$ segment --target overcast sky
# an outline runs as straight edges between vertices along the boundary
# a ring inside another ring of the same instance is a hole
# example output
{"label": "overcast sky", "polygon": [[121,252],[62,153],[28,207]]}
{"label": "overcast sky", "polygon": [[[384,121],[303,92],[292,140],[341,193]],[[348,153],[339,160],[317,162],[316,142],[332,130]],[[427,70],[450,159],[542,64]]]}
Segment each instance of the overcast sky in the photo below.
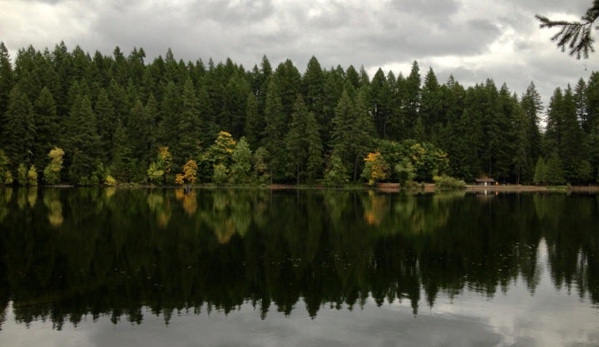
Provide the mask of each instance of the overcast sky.
{"label": "overcast sky", "polygon": [[135,47],[144,47],[148,62],[172,48],[175,58],[195,61],[200,58],[206,62],[211,57],[216,63],[230,58],[250,70],[265,54],[273,65],[290,58],[302,74],[310,57],[316,56],[323,68],[340,65],[346,68],[351,64],[358,68],[363,65],[372,77],[378,68],[407,76],[413,61],[418,61],[423,78],[429,67],[434,70],[440,82],[444,84],[451,73],[465,87],[492,78],[498,87],[505,82],[511,91],[521,95],[533,80],[546,106],[554,89],[576,83],[581,77],[587,80],[592,70],[599,69],[598,52],[586,60],[578,60],[561,51],[549,40],[553,31],[540,29],[534,15],[538,13],[554,18],[578,19],[591,4],[590,0],[339,0],[168,0],[0,0],[0,37],[14,57],[18,49],[32,45],[37,49],[52,48],[62,40],[71,51],[77,44],[92,55],[96,50],[110,56],[117,45],[127,54]]}

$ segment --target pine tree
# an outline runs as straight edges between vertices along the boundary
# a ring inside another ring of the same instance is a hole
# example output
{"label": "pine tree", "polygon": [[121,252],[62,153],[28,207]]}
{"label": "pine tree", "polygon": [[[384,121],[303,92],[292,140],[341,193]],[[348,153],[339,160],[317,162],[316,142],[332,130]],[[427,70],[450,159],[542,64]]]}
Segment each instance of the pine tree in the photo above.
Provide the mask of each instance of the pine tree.
{"label": "pine tree", "polygon": [[308,111],[318,114],[323,112],[324,102],[324,75],[321,66],[316,57],[312,56],[308,63],[306,70],[301,81],[302,88],[301,89]]}
{"label": "pine tree", "polygon": [[247,98],[246,104],[245,119],[245,131],[244,131],[247,141],[251,148],[257,148],[262,138],[262,135],[264,131],[264,117],[261,117],[258,112],[258,101],[256,97],[253,92],[249,92]]}
{"label": "pine tree", "polygon": [[268,164],[271,180],[277,180],[283,177],[285,160],[284,150],[285,146],[284,142],[284,138],[287,131],[287,123],[279,91],[279,86],[275,78],[271,78],[268,89],[268,94],[266,99],[265,112],[265,123],[266,125],[263,137],[263,145],[268,152],[270,160]]}
{"label": "pine tree", "polygon": [[10,91],[8,107],[6,114],[6,126],[3,133],[5,151],[10,160],[13,170],[19,164],[26,164],[27,166],[32,162],[35,149],[35,122],[33,108],[28,98],[17,85]]}
{"label": "pine tree", "polygon": [[324,89],[323,104],[323,108],[322,113],[315,113],[315,116],[319,125],[322,140],[323,144],[330,144],[333,125],[332,121],[335,116],[335,110],[343,89],[343,70],[339,68],[331,71],[325,72],[324,82],[323,91]]}
{"label": "pine tree", "polygon": [[535,184],[540,185],[545,184],[547,181],[547,171],[546,164],[543,158],[544,157],[539,157],[535,166],[534,176],[533,181]]}
{"label": "pine tree", "polygon": [[195,158],[199,153],[200,145],[199,141],[201,132],[201,123],[199,111],[199,106],[192,81],[189,77],[185,82],[183,89],[182,102],[182,110],[177,127],[178,140],[172,150],[174,163],[176,167],[182,166],[187,160]]}
{"label": "pine tree", "polygon": [[[542,153],[541,133],[539,128],[540,114],[543,109],[540,96],[536,89],[535,85],[532,81],[521,99],[520,103],[527,117],[527,136],[529,143],[527,157],[529,158],[531,165],[536,162]],[[532,167],[528,170],[532,172]]]}
{"label": "pine tree", "polygon": [[364,89],[360,89],[356,96],[355,102],[349,98],[350,93],[346,88],[343,93],[336,109],[336,115],[333,121],[334,126],[333,131],[333,153],[340,157],[343,161],[343,166],[352,168],[354,182],[357,180],[360,169],[361,160],[368,151],[371,145],[374,128],[372,121],[368,116],[368,112],[365,99],[365,93]]}
{"label": "pine tree", "polygon": [[66,132],[63,139],[64,143],[65,153],[70,156],[68,172],[69,182],[83,185],[98,184],[97,170],[101,162],[99,159],[100,145],[100,138],[97,132],[97,121],[91,106],[91,103],[87,95],[78,95],[72,107],[66,126]]}
{"label": "pine tree", "polygon": [[305,135],[306,135],[306,125],[309,112],[305,104],[302,96],[298,94],[294,107],[294,111],[292,115],[292,120],[287,134],[285,138],[286,152],[288,155],[287,161],[289,170],[292,176],[294,176],[296,180],[296,184],[300,184],[300,177],[303,176],[303,172],[308,154],[308,148]]}
{"label": "pine tree", "polygon": [[115,136],[117,124],[122,121],[116,116],[111,100],[103,87],[99,92],[94,110],[98,126],[98,135],[100,136],[101,148],[99,149],[101,154],[101,160],[107,163],[112,161],[112,154],[114,146],[114,140],[113,136]]}
{"label": "pine tree", "polygon": [[418,63],[414,61],[409,75],[405,81],[405,89],[406,123],[406,132],[411,135],[413,135],[413,129],[419,114],[418,110],[419,110],[421,102],[421,76],[420,76]]}
{"label": "pine tree", "polygon": [[514,139],[514,151],[512,160],[513,170],[516,177],[516,184],[520,184],[521,180],[523,179],[528,181],[530,176],[529,171],[531,167],[531,158],[529,157],[530,149],[530,143],[527,134],[527,132],[530,127],[528,123],[529,120],[523,108],[518,105],[515,116]]}
{"label": "pine tree", "polygon": [[57,115],[57,111],[54,99],[50,91],[46,86],[41,91],[39,96],[35,102],[34,107],[35,131],[35,141],[34,162],[36,167],[43,168],[47,162],[47,154],[52,148],[58,144],[59,138],[59,120]]}
{"label": "pine tree", "polygon": [[309,112],[306,120],[305,131],[305,139],[307,143],[308,150],[307,152],[306,175],[306,179],[308,183],[312,183],[316,178],[322,175],[323,167],[323,146],[321,140],[317,122],[313,112]]}
{"label": "pine tree", "polygon": [[584,91],[585,100],[583,101],[586,103],[584,113],[584,117],[581,121],[582,128],[584,129],[586,133],[590,133],[594,127],[599,126],[599,72],[593,72],[590,76]]}
{"label": "pine tree", "polygon": [[127,145],[130,149],[132,162],[131,173],[132,180],[136,182],[140,182],[144,180],[146,175],[146,170],[152,159],[156,149],[154,147],[155,142],[154,140],[155,120],[158,108],[157,103],[152,94],[150,94],[147,104],[145,107],[139,99],[135,101],[130,113],[129,122],[126,126],[128,135]]}
{"label": "pine tree", "polygon": [[379,68],[375,74],[370,85],[371,97],[371,111],[377,133],[382,138],[387,138],[387,129],[389,121],[391,117],[392,101],[392,90],[383,71]]}
{"label": "pine tree", "polygon": [[169,148],[173,151],[176,147],[179,133],[178,132],[178,126],[182,109],[181,91],[172,81],[166,85],[163,93],[164,97],[159,112],[160,116],[158,121],[156,135],[158,143]]}
{"label": "pine tree", "polygon": [[223,122],[221,128],[231,133],[233,137],[239,138],[243,134],[245,126],[245,117],[247,96],[251,89],[243,76],[234,75],[229,80],[224,91],[224,99],[225,107],[223,116]]}
{"label": "pine tree", "polygon": [[113,136],[114,142],[111,155],[112,160],[110,166],[111,170],[111,174],[117,181],[124,182],[131,182],[133,163],[130,149],[128,143],[128,130],[119,119],[115,132]]}
{"label": "pine tree", "polygon": [[[8,50],[4,44],[5,43],[0,41],[0,124],[5,124],[5,120],[4,116],[8,106],[9,100],[9,94],[12,89],[14,84],[14,80],[12,67]],[[0,141],[0,146],[2,143]]]}

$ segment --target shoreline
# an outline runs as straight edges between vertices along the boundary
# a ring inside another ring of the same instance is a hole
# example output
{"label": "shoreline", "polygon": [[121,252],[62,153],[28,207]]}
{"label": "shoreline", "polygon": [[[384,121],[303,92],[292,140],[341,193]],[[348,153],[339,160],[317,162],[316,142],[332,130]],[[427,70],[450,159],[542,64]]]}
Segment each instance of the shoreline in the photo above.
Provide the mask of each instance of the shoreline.
{"label": "shoreline", "polygon": [[[267,185],[225,185],[221,186],[200,184],[196,185],[173,186],[171,185],[161,186],[141,184],[121,184],[114,186],[78,186],[65,184],[53,185],[19,186],[12,186],[0,185],[0,189],[11,188],[57,188],[61,189],[76,188],[104,188],[137,189],[178,189],[188,187],[199,189],[251,189],[274,190],[372,190],[383,192],[416,191],[429,192],[429,193],[443,191],[437,190],[434,183],[426,183],[418,188],[403,188],[397,183],[382,183],[376,186],[356,185],[326,186],[318,185],[269,184]],[[463,189],[456,191],[477,192],[552,192],[568,193],[572,192],[593,193],[599,193],[599,186],[546,186],[524,185],[493,185],[487,186],[470,184]]]}

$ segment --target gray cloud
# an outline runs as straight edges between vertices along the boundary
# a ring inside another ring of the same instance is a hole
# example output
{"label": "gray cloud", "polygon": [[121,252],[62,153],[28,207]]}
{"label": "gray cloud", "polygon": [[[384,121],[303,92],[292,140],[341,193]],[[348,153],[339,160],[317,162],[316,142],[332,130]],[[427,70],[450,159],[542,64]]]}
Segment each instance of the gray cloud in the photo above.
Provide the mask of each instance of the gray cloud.
{"label": "gray cloud", "polygon": [[[574,82],[588,73],[581,69],[582,63],[560,52],[548,39],[552,32],[539,29],[534,13],[582,15],[589,5],[589,0],[562,1],[558,0],[507,0],[501,3],[466,0],[435,1],[431,0],[347,1],[294,0],[285,2],[268,0],[144,1],[88,0],[16,0],[0,2],[0,29],[5,43],[12,52],[32,44],[37,48],[52,47],[63,39],[70,49],[77,45],[90,52],[99,51],[109,55],[117,45],[126,53],[137,47],[144,47],[148,62],[172,48],[176,58],[194,61],[198,59],[224,61],[227,57],[249,69],[265,55],[275,64],[290,58],[302,72],[311,56],[316,56],[324,67],[362,65],[370,71],[408,66],[416,59],[425,67],[431,66],[441,78],[453,74],[461,84],[477,83],[491,77],[499,85],[504,82],[520,95],[533,78],[538,88],[544,85],[543,96],[546,101],[553,88]],[[588,70],[599,69],[599,65],[590,60],[586,62]],[[410,72],[394,70],[396,74]]]}

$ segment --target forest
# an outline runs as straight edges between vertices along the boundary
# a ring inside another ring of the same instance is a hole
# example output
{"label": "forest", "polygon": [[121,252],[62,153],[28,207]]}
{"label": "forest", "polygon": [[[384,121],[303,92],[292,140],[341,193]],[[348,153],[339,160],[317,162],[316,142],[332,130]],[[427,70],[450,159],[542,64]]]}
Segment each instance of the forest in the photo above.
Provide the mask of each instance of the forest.
{"label": "forest", "polygon": [[533,81],[522,95],[511,92],[505,84],[499,87],[490,79],[466,88],[451,76],[445,83],[439,82],[432,68],[422,73],[415,60],[408,76],[379,70],[370,78],[364,68],[324,67],[312,56],[303,74],[289,59],[273,67],[266,56],[250,70],[228,59],[224,62],[177,60],[171,50],[149,62],[143,49],[134,48],[127,56],[117,46],[111,55],[86,53],[78,46],[70,51],[63,42],[41,51],[31,46],[19,49],[13,59],[0,41],[0,185],[66,184],[85,185],[132,183],[164,185],[208,183],[223,184],[261,184],[272,183],[336,185],[367,182],[431,182],[440,177],[452,177],[470,182],[479,177],[491,177],[504,184],[595,184],[599,178],[599,73],[593,72],[587,81],[580,79],[575,86],[557,87],[545,109]]}

